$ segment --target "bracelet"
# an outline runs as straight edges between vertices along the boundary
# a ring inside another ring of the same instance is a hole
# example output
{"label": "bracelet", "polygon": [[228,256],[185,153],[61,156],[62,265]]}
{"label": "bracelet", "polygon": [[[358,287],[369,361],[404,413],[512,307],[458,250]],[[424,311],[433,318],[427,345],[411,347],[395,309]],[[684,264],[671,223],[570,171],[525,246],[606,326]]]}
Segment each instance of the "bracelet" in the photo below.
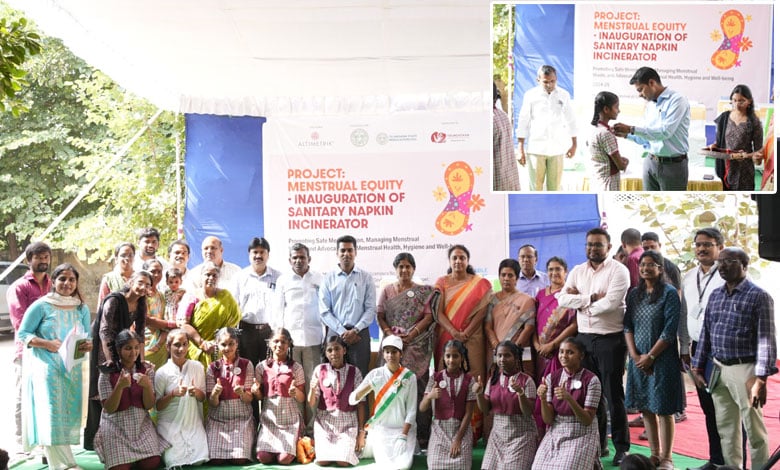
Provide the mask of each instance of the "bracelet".
{"label": "bracelet", "polygon": [[412,330],[414,330],[418,337],[420,334],[419,330],[418,330],[416,325],[412,327]]}
{"label": "bracelet", "polygon": [[654,355],[650,354],[648,354],[648,357],[653,361],[657,360],[656,359],[656,357]]}

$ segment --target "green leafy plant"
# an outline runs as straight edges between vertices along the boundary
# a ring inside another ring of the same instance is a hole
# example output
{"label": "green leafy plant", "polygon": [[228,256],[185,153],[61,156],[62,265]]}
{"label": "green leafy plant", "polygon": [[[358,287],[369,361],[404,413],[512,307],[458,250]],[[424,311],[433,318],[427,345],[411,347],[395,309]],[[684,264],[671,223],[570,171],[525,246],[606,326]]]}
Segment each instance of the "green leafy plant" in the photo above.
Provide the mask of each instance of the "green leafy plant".
{"label": "green leafy plant", "polygon": [[708,227],[717,227],[725,237],[725,246],[735,246],[744,249],[750,257],[749,274],[755,279],[760,278],[760,268],[768,267],[768,262],[758,257],[758,232],[756,203],[747,195],[739,193],[688,193],[684,195],[645,195],[624,206],[637,220],[641,219],[641,224],[653,228],[659,235],[667,253],[672,254],[671,258],[684,273],[696,266],[696,260],[692,245],[696,230]]}
{"label": "green leafy plant", "polygon": [[13,18],[9,16],[10,12],[6,7],[0,4],[0,112],[10,111],[14,116],[18,116],[27,108],[23,100],[19,99],[18,94],[28,83],[26,79],[27,72],[22,67],[30,57],[39,54],[41,49],[40,37],[28,24],[25,18]]}

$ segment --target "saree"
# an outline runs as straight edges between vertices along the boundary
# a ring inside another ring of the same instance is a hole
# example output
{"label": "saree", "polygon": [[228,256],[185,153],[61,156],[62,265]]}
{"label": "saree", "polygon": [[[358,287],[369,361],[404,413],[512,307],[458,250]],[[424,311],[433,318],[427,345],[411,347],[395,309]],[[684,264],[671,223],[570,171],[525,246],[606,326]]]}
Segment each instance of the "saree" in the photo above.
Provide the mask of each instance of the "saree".
{"label": "saree", "polygon": [[[443,276],[436,281],[435,287],[442,294],[439,303],[443,302],[442,313],[447,316],[454,328],[461,332],[466,330],[472,323],[481,311],[486,308],[491,298],[492,286],[489,281],[474,274],[470,279],[450,285],[449,276]],[[481,320],[479,325],[465,343],[468,354],[470,368],[469,373],[474,377],[486,377],[485,371],[486,365],[484,327]],[[440,371],[443,367],[443,349],[445,344],[453,338],[451,334],[438,324],[436,331],[437,335],[436,346],[434,350],[435,364],[435,369]],[[475,408],[472,419],[473,438],[475,442],[482,436],[482,413]]]}
{"label": "saree", "polygon": [[500,342],[506,340],[514,342],[515,335],[527,324],[534,325],[536,316],[536,304],[534,299],[525,293],[517,291],[501,300],[496,294],[492,295],[485,321],[490,323]]}
{"label": "saree", "polygon": [[[417,322],[427,315],[431,315],[431,308],[430,303],[435,290],[430,286],[417,285],[398,293],[395,284],[390,284],[381,292],[377,310],[384,313],[386,321],[395,335],[409,333]],[[403,356],[403,365],[413,371],[418,378],[426,374],[429,368],[432,354],[432,342],[435,323],[431,324],[424,332],[417,328],[420,334],[404,347]],[[381,357],[378,366],[383,365],[384,361]]]}
{"label": "saree", "polygon": [[764,159],[764,169],[762,177],[761,186],[762,191],[774,191],[774,157],[775,151],[774,122],[774,116],[773,116],[768,127],[769,131],[766,137],[765,144],[763,149]]}
{"label": "saree", "polygon": [[[491,297],[492,287],[489,281],[479,276],[475,275],[468,280],[450,285],[448,276],[441,277],[436,281],[435,288],[440,291],[442,296],[440,302],[444,302],[443,312],[458,331],[465,331],[480,311],[488,305]],[[474,377],[480,376],[485,377],[484,330],[481,324],[465,344],[469,354],[470,372]],[[439,325],[437,329],[437,339],[434,353],[436,370],[443,369],[443,348],[447,341],[453,339],[452,335]]]}
{"label": "saree", "polygon": [[[165,365],[168,360],[167,345],[166,347],[167,334],[167,330],[158,329],[147,326],[145,332],[145,360],[154,363],[156,370]],[[159,319],[165,319],[165,311],[166,303],[164,295],[160,291],[155,291],[155,294],[147,296],[147,317],[153,317]]]}
{"label": "saree", "polygon": [[[223,327],[237,327],[241,318],[239,307],[229,291],[220,288],[214,297],[206,297],[199,301],[195,307],[190,323],[198,332],[204,341],[213,341],[218,330]],[[213,360],[212,355],[206,353],[197,347],[194,343],[190,341],[188,353],[188,358],[198,361],[206,368]]]}

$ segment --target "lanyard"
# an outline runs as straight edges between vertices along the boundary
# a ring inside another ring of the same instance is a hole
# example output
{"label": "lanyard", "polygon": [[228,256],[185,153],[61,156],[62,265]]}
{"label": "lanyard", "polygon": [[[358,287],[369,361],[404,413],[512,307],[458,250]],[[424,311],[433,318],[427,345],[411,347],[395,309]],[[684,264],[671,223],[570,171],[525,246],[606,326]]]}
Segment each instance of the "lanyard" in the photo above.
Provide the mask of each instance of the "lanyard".
{"label": "lanyard", "polygon": [[712,279],[714,272],[716,272],[715,265],[713,265],[710,270],[705,276],[707,279],[703,290],[701,289],[700,276],[699,277],[700,272],[697,270],[697,278],[696,276],[697,283],[698,299],[698,303],[701,304],[701,302],[709,284]]}

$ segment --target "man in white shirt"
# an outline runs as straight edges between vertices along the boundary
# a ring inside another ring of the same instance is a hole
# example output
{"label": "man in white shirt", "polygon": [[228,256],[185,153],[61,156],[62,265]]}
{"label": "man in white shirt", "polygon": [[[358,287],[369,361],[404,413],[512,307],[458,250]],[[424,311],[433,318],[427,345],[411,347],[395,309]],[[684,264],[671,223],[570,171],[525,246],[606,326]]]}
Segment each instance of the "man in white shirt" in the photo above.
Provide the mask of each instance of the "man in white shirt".
{"label": "man in white shirt", "polygon": [[201,246],[203,262],[202,263],[187,271],[183,280],[184,287],[189,292],[195,291],[202,286],[200,277],[202,267],[206,261],[212,261],[220,270],[220,274],[218,284],[218,288],[223,289],[232,289],[236,277],[241,271],[241,267],[235,264],[224,260],[223,256],[224,250],[221,240],[215,236],[207,236],[203,241]]}
{"label": "man in white shirt", "polygon": [[[680,352],[682,360],[690,367],[691,356],[695,355],[704,320],[704,314],[710,295],[715,289],[724,285],[725,281],[718,273],[717,262],[720,252],[724,247],[724,238],[717,228],[705,228],[697,231],[694,237],[694,244],[695,256],[699,263],[698,267],[685,273],[682,279],[682,288],[687,308],[687,315],[680,317],[686,321],[681,322],[680,341]],[[720,438],[717,427],[715,409],[712,397],[706,390],[697,388],[697,393],[705,421],[709,445],[709,459],[705,464],[693,470],[714,470],[720,465],[725,464]]]}
{"label": "man in white shirt", "polygon": [[[322,283],[322,275],[311,271],[309,265],[311,259],[308,246],[296,242],[289,250],[289,260],[292,270],[282,273],[278,279],[275,293],[274,326],[284,327],[290,332],[294,346],[292,354],[292,359],[302,365],[306,379],[305,386],[305,395],[309,397],[309,380],[316,365],[320,363],[320,351],[324,333],[323,325],[320,318],[318,289]],[[312,436],[315,408],[306,405],[306,434]]]}
{"label": "man in white shirt", "polygon": [[[625,296],[630,283],[628,269],[621,263],[608,256],[611,246],[609,234],[603,228],[593,228],[586,233],[586,254],[588,261],[573,268],[558,298],[559,306],[577,309],[578,339],[584,344],[587,354],[584,366],[598,375],[602,384],[603,394],[610,408],[612,439],[616,452],[612,464],[618,467],[630,448],[630,438],[624,401],[623,377],[625,369],[627,350],[623,329],[623,320],[625,313]],[[597,414],[602,449],[606,449],[607,425],[606,407],[602,399]]]}
{"label": "man in white shirt", "polygon": [[239,340],[239,355],[249,360],[256,366],[259,361],[266,359],[268,348],[267,342],[272,334],[272,325],[275,325],[273,314],[276,287],[280,272],[268,266],[267,261],[270,255],[270,245],[266,239],[261,237],[255,237],[250,242],[248,248],[248,256],[250,265],[242,270],[236,275],[231,288],[231,292],[239,306],[242,316],[239,325],[241,332]]}
{"label": "man in white shirt", "polygon": [[[518,138],[520,155],[519,162],[524,166],[528,163],[530,186],[531,191],[544,190],[545,178],[548,191],[559,191],[563,168],[563,157],[572,158],[576,153],[577,146],[576,127],[576,118],[569,93],[565,90],[557,87],[557,73],[554,67],[545,64],[539,68],[537,75],[538,86],[531,89],[524,94],[522,107],[519,114],[516,132]],[[526,143],[528,156],[526,157]]]}

